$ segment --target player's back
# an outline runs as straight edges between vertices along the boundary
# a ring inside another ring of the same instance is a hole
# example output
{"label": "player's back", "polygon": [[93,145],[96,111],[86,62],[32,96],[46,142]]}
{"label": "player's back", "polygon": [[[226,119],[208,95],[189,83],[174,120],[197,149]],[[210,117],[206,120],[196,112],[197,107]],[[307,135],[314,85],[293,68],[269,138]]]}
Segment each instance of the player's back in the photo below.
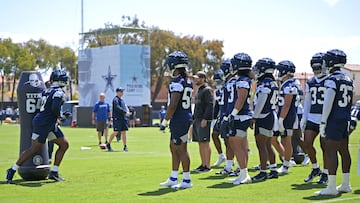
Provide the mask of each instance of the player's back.
{"label": "player's back", "polygon": [[[265,93],[269,95],[268,96],[263,108],[261,112],[261,114],[266,114],[272,111],[276,110],[277,101],[278,93],[279,89],[275,81],[271,78],[269,78],[267,77],[259,83],[256,89],[255,97],[258,98],[257,95],[261,93]],[[254,103],[256,106],[255,102],[256,102],[254,98]]]}
{"label": "player's back", "polygon": [[295,83],[294,79],[288,79],[281,85],[279,93],[278,107],[279,107],[278,115],[280,115],[281,111],[285,101],[284,102],[286,93],[287,94],[289,94],[293,95],[293,96],[288,113],[288,115],[291,114],[295,114],[296,116],[297,110],[297,106],[295,105],[296,99],[298,92]]}
{"label": "player's back", "polygon": [[176,110],[171,119],[174,120],[181,121],[188,120],[188,121],[192,120],[191,104],[191,100],[193,89],[193,85],[191,81],[179,75],[179,76],[173,79],[169,86],[169,101],[170,103],[172,93],[176,92],[180,93],[180,97],[181,99],[179,100],[177,105]]}
{"label": "player's back", "polygon": [[331,88],[336,91],[335,97],[332,108],[329,118],[338,119],[343,119],[350,120],[351,108],[351,103],[353,95],[353,84],[351,79],[345,75],[340,71],[335,71],[335,72],[331,74],[327,80],[325,82],[325,86],[329,88]]}

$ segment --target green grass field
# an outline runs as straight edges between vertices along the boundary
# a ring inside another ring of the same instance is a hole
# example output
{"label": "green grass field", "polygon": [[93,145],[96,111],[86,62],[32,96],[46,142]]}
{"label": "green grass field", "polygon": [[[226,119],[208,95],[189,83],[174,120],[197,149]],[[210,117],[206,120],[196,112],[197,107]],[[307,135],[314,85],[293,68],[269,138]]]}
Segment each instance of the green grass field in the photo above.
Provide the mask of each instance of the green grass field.
{"label": "green grass field", "polygon": [[[129,152],[122,152],[122,144],[113,142],[112,146],[116,152],[101,151],[98,147],[95,128],[70,128],[64,127],[63,129],[70,143],[70,148],[66,155],[60,168],[60,174],[67,180],[63,182],[54,182],[49,180],[37,181],[23,181],[17,173],[14,178],[15,184],[8,185],[0,181],[0,202],[190,202],[308,202],[312,201],[319,202],[360,202],[360,179],[357,173],[360,127],[351,135],[350,148],[352,157],[351,180],[353,193],[341,194],[337,197],[323,196],[318,196],[313,193],[325,187],[316,183],[304,183],[303,180],[311,170],[311,165],[305,167],[297,166],[290,169],[290,174],[279,178],[251,184],[235,186],[228,182],[228,177],[214,175],[220,168],[213,168],[212,172],[206,173],[191,173],[193,188],[181,190],[159,187],[159,183],[165,181],[171,173],[171,158],[168,145],[169,141],[169,133],[163,134],[156,128],[136,128],[128,130],[128,140]],[[2,180],[5,180],[5,171],[18,159],[19,151],[20,126],[16,125],[2,124],[0,128],[0,171]],[[196,168],[200,163],[197,143],[189,143],[188,147],[190,152],[192,169]],[[249,168],[257,164],[259,160],[252,132],[249,138],[251,153],[249,159]],[[212,164],[217,160],[217,154],[212,144]],[[341,180],[341,172],[339,169],[337,179],[339,185]],[[258,172],[250,169],[250,175],[254,176]],[[79,150],[82,146],[92,148],[89,150]],[[318,152],[318,160],[322,159]]]}

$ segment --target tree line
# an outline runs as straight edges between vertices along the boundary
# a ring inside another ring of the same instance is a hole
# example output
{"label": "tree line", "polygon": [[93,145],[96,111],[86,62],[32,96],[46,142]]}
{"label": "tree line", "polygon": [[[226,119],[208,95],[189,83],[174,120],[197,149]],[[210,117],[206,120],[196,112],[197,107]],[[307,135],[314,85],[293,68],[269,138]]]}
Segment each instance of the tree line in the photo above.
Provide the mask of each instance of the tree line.
{"label": "tree line", "polygon": [[[177,34],[168,30],[163,30],[156,26],[148,26],[143,22],[140,21],[137,17],[123,16],[121,21],[121,26],[115,25],[110,29],[123,27],[140,28],[145,31],[131,31],[119,35],[118,33],[106,32],[109,28],[109,23],[105,28],[99,28],[85,34],[81,35],[84,48],[90,48],[118,44],[131,44],[150,45],[151,49],[150,65],[151,73],[151,84],[155,87],[152,93],[152,102],[154,102],[162,86],[169,82],[164,79],[166,70],[165,61],[167,55],[175,50],[182,51],[188,55],[190,62],[190,70],[193,74],[202,69],[210,75],[218,69],[223,59],[223,40],[206,40],[201,36]],[[62,48],[58,46],[51,45],[44,39],[34,40],[32,39],[23,43],[13,43],[10,38],[0,39],[0,71],[3,71],[5,77],[13,80],[14,84],[19,77],[21,72],[33,70],[45,71],[51,68],[53,69],[60,68],[69,72],[71,78],[77,83],[77,57],[75,51],[68,47]],[[13,101],[14,90],[13,88],[11,100]]]}

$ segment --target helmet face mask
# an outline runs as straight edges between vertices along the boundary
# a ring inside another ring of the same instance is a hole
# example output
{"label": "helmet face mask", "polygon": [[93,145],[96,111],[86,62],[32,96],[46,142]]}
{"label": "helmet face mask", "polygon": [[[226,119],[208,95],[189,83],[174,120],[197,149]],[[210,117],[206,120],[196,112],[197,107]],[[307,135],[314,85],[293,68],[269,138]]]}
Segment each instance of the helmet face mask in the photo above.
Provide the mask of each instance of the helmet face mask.
{"label": "helmet face mask", "polygon": [[226,78],[227,78],[231,75],[233,71],[232,68],[231,61],[230,59],[226,59],[220,66],[221,71],[222,70],[225,77]]}
{"label": "helmet face mask", "polygon": [[360,101],[359,99],[356,103],[356,107],[360,109]]}
{"label": "helmet face mask", "polygon": [[166,66],[170,73],[171,73],[171,77],[175,77],[174,73],[176,69],[180,69],[184,68],[186,72],[188,68],[188,63],[189,63],[187,55],[185,53],[177,51],[175,51],[167,56],[166,61]]}
{"label": "helmet face mask", "polygon": [[225,77],[223,72],[220,68],[219,70],[217,70],[214,72],[213,79],[215,82],[216,87],[219,88],[223,86],[221,85],[223,85],[225,81]]}
{"label": "helmet face mask", "polygon": [[325,66],[324,55],[326,54],[319,52],[312,56],[311,61],[310,59],[310,64],[312,68],[314,75],[319,78],[324,76],[327,75],[327,70]]}
{"label": "helmet face mask", "polygon": [[252,64],[252,60],[250,56],[248,54],[244,53],[237,53],[239,54],[235,54],[233,58],[231,60],[232,70],[232,74],[236,74],[238,70],[251,70]]}

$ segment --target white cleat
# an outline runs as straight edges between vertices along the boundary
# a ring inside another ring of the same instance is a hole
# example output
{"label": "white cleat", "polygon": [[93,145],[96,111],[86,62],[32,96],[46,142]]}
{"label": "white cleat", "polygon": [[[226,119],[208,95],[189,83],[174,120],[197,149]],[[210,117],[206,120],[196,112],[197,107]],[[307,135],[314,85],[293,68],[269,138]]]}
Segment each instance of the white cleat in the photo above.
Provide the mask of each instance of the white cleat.
{"label": "white cleat", "polygon": [[352,191],[352,189],[350,185],[345,186],[341,184],[342,185],[337,186],[336,189],[338,192],[347,193],[353,192]]}
{"label": "white cleat", "polygon": [[295,161],[294,160],[290,160],[289,163],[289,167],[293,167],[297,165]]}
{"label": "white cleat", "polygon": [[288,174],[289,172],[288,168],[283,165],[276,171],[280,174]]}
{"label": "white cleat", "polygon": [[176,180],[171,180],[170,178],[168,179],[164,182],[160,183],[160,186],[164,186],[171,187],[178,184],[177,178]]}
{"label": "white cleat", "polygon": [[244,184],[251,183],[252,181],[251,177],[247,174],[245,177],[240,177],[236,179],[233,182],[234,185]]}
{"label": "white cleat", "polygon": [[188,183],[183,181],[181,183],[171,186],[171,188],[176,189],[182,189],[191,188],[193,186],[191,182]]}
{"label": "white cleat", "polygon": [[217,167],[222,163],[226,161],[226,157],[222,154],[223,155],[219,155],[218,159],[214,164],[214,165],[212,166]]}
{"label": "white cleat", "polygon": [[310,163],[310,159],[308,155],[306,153],[303,161],[302,164],[302,166],[305,166],[309,164]]}
{"label": "white cleat", "polygon": [[338,195],[338,192],[335,188],[331,189],[327,187],[327,188],[317,192],[315,192],[315,194],[320,195],[330,195],[334,196]]}

